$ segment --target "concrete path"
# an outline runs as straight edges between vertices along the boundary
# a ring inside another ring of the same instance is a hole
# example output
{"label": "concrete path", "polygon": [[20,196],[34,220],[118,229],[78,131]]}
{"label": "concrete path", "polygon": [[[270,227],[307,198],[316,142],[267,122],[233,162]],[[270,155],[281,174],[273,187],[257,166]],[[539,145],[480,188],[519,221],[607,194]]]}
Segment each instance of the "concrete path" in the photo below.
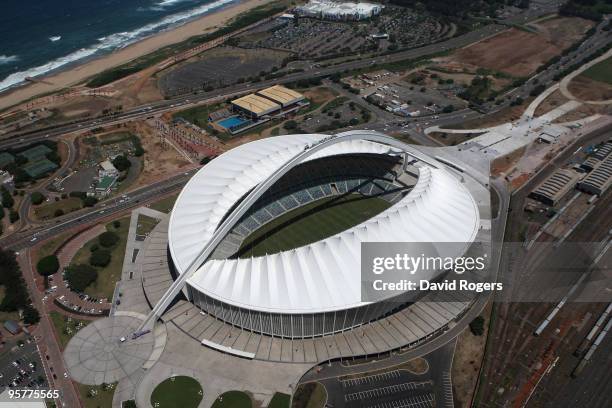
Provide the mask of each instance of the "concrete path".
{"label": "concrete path", "polygon": [[[560,85],[560,90],[563,95],[567,98],[571,100],[580,100],[573,95],[569,89],[569,85],[573,78],[579,75],[594,65],[607,59],[612,57],[612,48],[605,53],[599,57],[585,64],[581,67],[571,73],[561,80]],[[580,101],[587,104],[598,105],[603,105],[612,104],[612,99],[601,101]]]}

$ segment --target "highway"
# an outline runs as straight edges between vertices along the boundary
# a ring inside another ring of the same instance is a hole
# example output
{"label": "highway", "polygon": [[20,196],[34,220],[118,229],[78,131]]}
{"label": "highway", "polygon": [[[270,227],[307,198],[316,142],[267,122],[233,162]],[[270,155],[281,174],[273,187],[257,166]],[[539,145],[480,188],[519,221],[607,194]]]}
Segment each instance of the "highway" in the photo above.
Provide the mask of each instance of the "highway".
{"label": "highway", "polygon": [[120,197],[101,203],[95,208],[83,209],[54,220],[55,224],[51,225],[34,227],[25,231],[15,233],[0,240],[0,247],[17,251],[34,246],[39,240],[43,240],[80,225],[92,224],[127,210],[141,206],[145,203],[181,189],[197,169],[194,169],[167,179],[135,190],[125,194],[127,200]]}

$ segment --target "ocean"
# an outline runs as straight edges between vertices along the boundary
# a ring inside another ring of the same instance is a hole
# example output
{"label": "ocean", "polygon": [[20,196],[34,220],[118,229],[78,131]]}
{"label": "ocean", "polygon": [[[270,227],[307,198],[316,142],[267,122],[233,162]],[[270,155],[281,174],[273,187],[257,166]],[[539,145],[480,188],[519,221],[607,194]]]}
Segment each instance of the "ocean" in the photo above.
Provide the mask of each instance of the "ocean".
{"label": "ocean", "polygon": [[34,77],[67,67],[126,46],[151,35],[183,24],[195,18],[214,11],[241,0],[2,0],[0,19],[0,91],[21,84],[26,77]]}

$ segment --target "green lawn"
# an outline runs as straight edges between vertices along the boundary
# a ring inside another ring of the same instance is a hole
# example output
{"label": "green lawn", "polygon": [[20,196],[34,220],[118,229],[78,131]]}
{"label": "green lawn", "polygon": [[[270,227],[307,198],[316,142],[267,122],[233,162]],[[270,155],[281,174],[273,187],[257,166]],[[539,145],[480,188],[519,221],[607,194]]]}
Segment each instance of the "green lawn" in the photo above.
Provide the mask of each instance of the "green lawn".
{"label": "green lawn", "polygon": [[203,397],[203,391],[201,386],[198,381],[190,377],[184,376],[177,376],[175,377],[166,379],[155,388],[151,396],[151,406],[158,408],[197,408]]}
{"label": "green lawn", "polygon": [[159,220],[145,215],[139,215],[137,224],[136,235],[146,235],[150,233],[159,222]]}
{"label": "green lawn", "polygon": [[377,197],[365,197],[359,194],[352,194],[341,197],[327,197],[316,201],[289,212],[273,220],[257,230],[246,238],[238,252],[238,257],[262,256],[306,245],[336,234],[369,219],[390,207],[390,203]]}
{"label": "green lawn", "polygon": [[77,385],[83,404],[83,408],[102,408],[111,407],[113,398],[117,383],[111,383],[113,384],[108,384],[104,387],[103,385],[95,386],[80,384]]}
{"label": "green lawn", "polygon": [[299,385],[294,395],[293,400],[292,408],[323,408],[327,400],[327,392],[322,384],[315,382],[308,383]]}
{"label": "green lawn", "polygon": [[80,198],[70,197],[56,202],[55,201],[47,204],[43,204],[40,206],[35,208],[34,213],[37,218],[42,220],[54,218],[55,216],[55,211],[59,209],[63,211],[63,214],[67,214],[71,212],[82,208],[82,202]]}
{"label": "green lawn", "polygon": [[[129,225],[130,217],[125,217],[118,220],[120,223],[119,229],[113,226],[114,221],[109,222],[106,226],[106,230],[115,232],[121,238],[114,246],[110,248],[111,256],[111,261],[105,268],[97,268],[98,273],[98,277],[96,281],[85,289],[84,293],[97,298],[104,298],[111,299],[114,291],[116,282],[121,278],[121,275]],[[79,264],[88,264],[91,252],[90,248],[95,244],[99,245],[98,238],[94,239],[86,243],[77,253],[71,262],[72,265]]]}
{"label": "green lawn", "polygon": [[273,396],[268,406],[268,408],[289,408],[290,406],[290,395],[282,393],[276,392]]}
{"label": "green lawn", "polygon": [[75,335],[78,330],[86,326],[90,322],[86,320],[80,320],[67,317],[55,311],[51,311],[49,315],[56,331],[59,339],[61,349],[64,349],[67,344],[71,338]]}
{"label": "green lawn", "polygon": [[252,402],[250,398],[246,393],[239,391],[230,391],[223,394],[216,399],[211,408],[252,408]]}
{"label": "green lawn", "polygon": [[149,206],[150,208],[161,212],[168,213],[171,211],[178,196],[178,194],[174,194],[174,195],[169,196],[162,199],[153,203]]}
{"label": "green lawn", "polygon": [[594,80],[606,83],[612,85],[612,57],[611,57],[594,65],[582,73],[582,75]]}
{"label": "green lawn", "polygon": [[38,253],[38,259],[42,258],[46,256],[54,254],[58,250],[60,246],[70,238],[71,238],[74,233],[72,232],[67,232],[62,234],[55,236],[43,242],[39,248]]}

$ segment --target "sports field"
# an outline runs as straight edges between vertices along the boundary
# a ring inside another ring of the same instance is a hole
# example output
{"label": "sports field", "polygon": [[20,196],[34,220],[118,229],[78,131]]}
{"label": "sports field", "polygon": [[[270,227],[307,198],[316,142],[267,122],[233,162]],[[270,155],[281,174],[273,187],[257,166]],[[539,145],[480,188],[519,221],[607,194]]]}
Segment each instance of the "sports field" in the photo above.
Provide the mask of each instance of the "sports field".
{"label": "sports field", "polygon": [[323,239],[343,231],[368,219],[378,214],[392,205],[388,202],[378,197],[365,197],[359,194],[352,194],[347,196],[337,197],[329,197],[318,200],[287,213],[261,227],[246,238],[238,252],[238,258],[244,258],[262,256],[300,247]]}

